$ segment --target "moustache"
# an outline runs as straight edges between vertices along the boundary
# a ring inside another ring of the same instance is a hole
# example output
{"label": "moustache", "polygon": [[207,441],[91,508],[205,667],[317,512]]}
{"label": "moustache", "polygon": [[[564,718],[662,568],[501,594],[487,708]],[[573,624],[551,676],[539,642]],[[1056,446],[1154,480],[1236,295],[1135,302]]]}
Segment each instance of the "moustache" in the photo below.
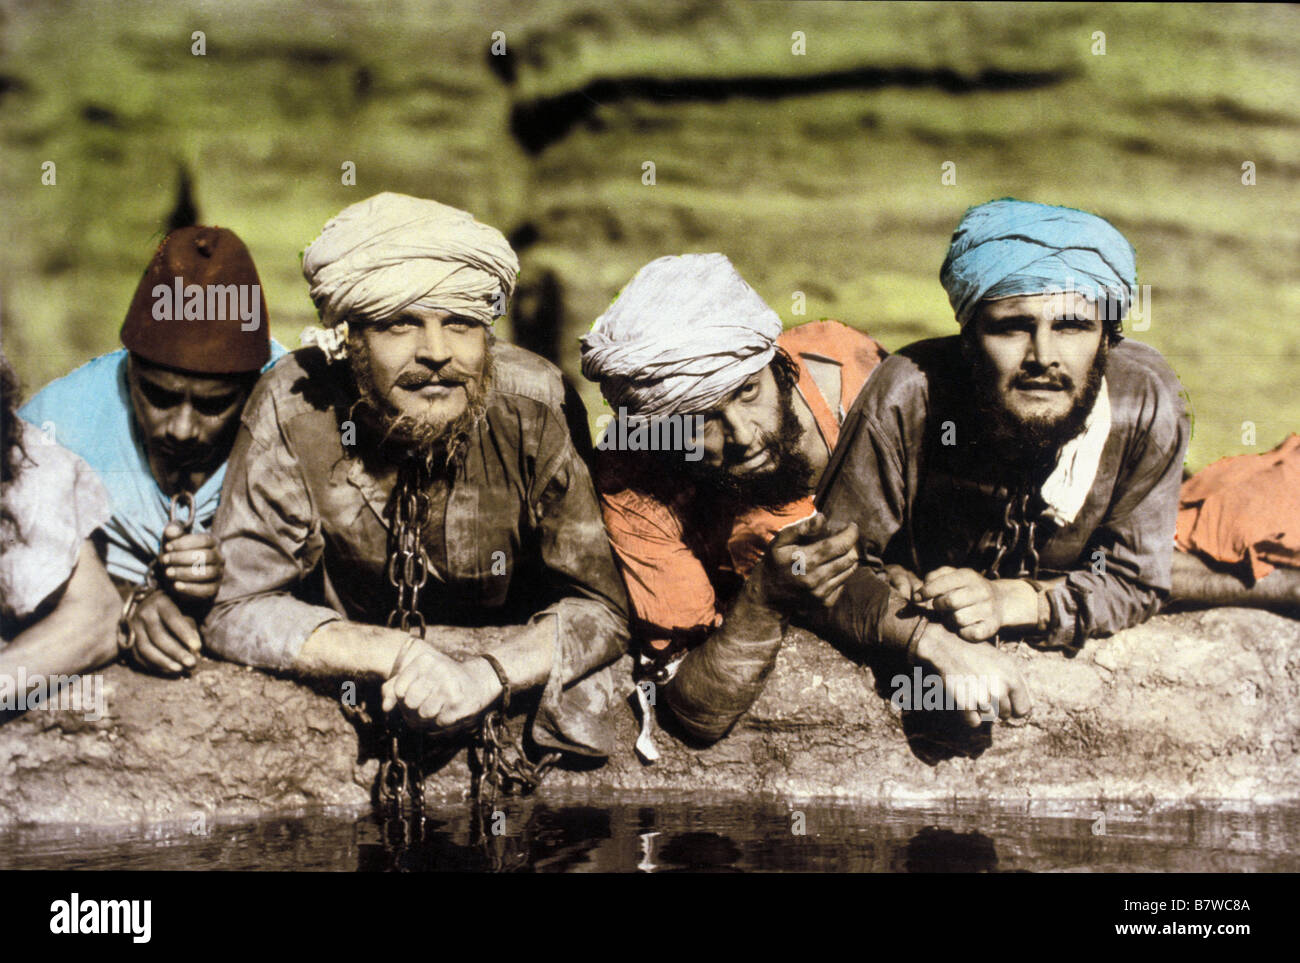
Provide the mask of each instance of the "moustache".
{"label": "moustache", "polygon": [[449,372],[445,374],[437,374],[427,371],[405,371],[398,375],[394,382],[395,386],[405,389],[417,389],[432,385],[451,387],[463,385],[470,378],[458,372]]}
{"label": "moustache", "polygon": [[1010,387],[1017,389],[1031,390],[1044,388],[1069,392],[1074,390],[1075,382],[1068,374],[1063,373],[1035,375],[1030,375],[1021,373],[1011,380]]}
{"label": "moustache", "polygon": [[211,458],[212,450],[210,446],[200,445],[179,445],[160,440],[152,446],[155,452],[173,469],[182,470],[201,467]]}

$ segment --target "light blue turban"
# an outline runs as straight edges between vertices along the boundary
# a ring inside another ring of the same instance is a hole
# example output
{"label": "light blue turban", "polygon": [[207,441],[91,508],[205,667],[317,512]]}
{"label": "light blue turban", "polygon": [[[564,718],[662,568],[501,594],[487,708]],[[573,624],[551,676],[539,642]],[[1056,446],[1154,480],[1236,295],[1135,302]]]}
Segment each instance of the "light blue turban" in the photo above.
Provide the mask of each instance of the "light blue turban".
{"label": "light blue turban", "polygon": [[1108,301],[1119,302],[1118,320],[1126,314],[1136,280],[1135,251],[1122,234],[1107,221],[1088,212],[1007,198],[969,208],[956,229],[940,277],[960,325],[965,328],[981,300],[1074,289],[1104,305]]}

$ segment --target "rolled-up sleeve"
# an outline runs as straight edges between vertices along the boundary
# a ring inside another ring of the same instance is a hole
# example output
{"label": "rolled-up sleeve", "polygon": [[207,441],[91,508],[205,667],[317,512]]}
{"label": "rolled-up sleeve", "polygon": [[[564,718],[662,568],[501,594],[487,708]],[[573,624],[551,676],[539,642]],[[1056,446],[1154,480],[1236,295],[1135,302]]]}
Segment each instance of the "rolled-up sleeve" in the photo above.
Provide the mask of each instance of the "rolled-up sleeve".
{"label": "rolled-up sleeve", "polygon": [[552,418],[544,428],[542,451],[553,453],[542,464],[533,501],[541,558],[556,600],[533,618],[555,617],[557,634],[552,669],[544,687],[532,735],[539,745],[591,756],[607,756],[612,746],[612,729],[606,716],[617,700],[611,665],[627,651],[629,637],[625,589],[617,571],[590,475],[561,424]]}
{"label": "rolled-up sleeve", "polygon": [[291,666],[309,635],[322,624],[342,617],[331,608],[306,603],[291,594],[319,562],[323,543],[296,457],[275,426],[273,402],[268,394],[250,400],[230,458],[213,530],[220,543],[227,568],[214,605],[203,627],[209,647],[224,658],[258,667],[284,669]]}

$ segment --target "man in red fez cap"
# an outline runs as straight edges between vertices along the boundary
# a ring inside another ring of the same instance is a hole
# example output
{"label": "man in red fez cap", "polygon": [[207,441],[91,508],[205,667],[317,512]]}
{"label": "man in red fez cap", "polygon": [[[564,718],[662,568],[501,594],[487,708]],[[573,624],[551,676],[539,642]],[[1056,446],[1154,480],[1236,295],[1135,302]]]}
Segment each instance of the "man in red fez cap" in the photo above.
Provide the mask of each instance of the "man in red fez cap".
{"label": "man in red fez cap", "polygon": [[19,413],[43,431],[44,437],[80,455],[98,474],[108,491],[113,515],[103,529],[108,539],[106,567],[126,599],[119,642],[140,664],[171,674],[193,667],[200,647],[198,624],[218,589],[225,565],[210,527],[242,410],[255,381],[285,350],[270,339],[266,306],[256,268],[245,244],[225,228],[193,226],[172,231],[159,246],[138,285],[120,332],[124,348],[100,357],[46,386]]}

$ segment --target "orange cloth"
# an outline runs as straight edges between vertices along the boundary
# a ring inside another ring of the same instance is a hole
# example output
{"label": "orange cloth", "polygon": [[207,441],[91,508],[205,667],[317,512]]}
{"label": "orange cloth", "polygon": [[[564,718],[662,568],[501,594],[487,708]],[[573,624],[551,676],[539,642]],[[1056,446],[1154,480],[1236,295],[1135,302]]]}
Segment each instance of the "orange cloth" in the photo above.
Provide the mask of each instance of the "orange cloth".
{"label": "orange cloth", "polygon": [[1272,572],[1275,566],[1300,567],[1300,435],[1292,434],[1275,449],[1265,454],[1236,456],[1218,460],[1182,484],[1176,538],[1180,550],[1200,553],[1228,565],[1247,560],[1255,580]]}
{"label": "orange cloth", "polygon": [[[598,451],[596,478],[606,526],[628,590],[636,630],[656,648],[664,648],[673,630],[708,630],[720,623],[723,609],[780,528],[815,511],[812,496],[807,497],[774,512],[755,510],[739,516],[724,516],[692,501],[694,493],[686,490],[670,504],[637,489],[637,470],[645,470],[639,459],[614,451]],[[800,371],[796,389],[808,405],[829,450],[835,447],[844,415],[886,352],[872,338],[837,321],[811,322],[783,332],[776,342],[792,356]],[[809,361],[839,366],[839,398],[827,399],[814,381]]]}

